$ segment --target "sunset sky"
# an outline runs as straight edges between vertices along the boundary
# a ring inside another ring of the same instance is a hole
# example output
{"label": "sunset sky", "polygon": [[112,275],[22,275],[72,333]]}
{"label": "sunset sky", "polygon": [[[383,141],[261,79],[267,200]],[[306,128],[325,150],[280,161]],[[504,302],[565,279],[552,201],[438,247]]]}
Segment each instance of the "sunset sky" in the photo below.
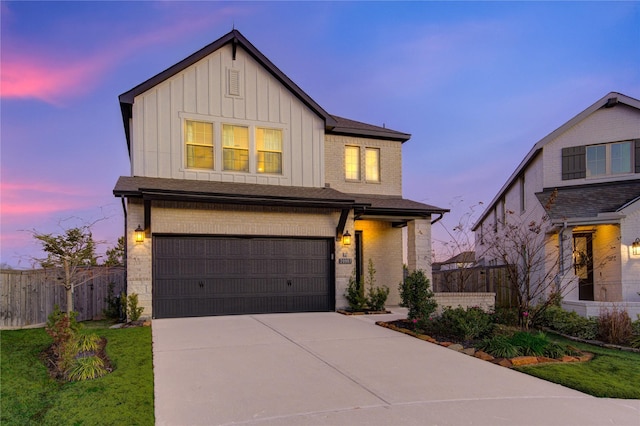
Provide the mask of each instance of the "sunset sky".
{"label": "sunset sky", "polygon": [[[70,226],[95,222],[94,237],[101,243],[99,253],[114,245],[123,228],[122,205],[111,193],[118,176],[129,174],[130,166],[117,96],[174,64],[235,28],[329,113],[413,134],[404,147],[404,197],[453,210],[441,223],[450,227],[475,204],[489,202],[534,143],[612,90],[640,99],[640,2],[146,2],[0,2],[1,10],[1,116],[1,253],[0,262],[18,268],[30,268],[32,258],[41,254],[29,231],[58,232]],[[440,223],[434,226],[434,238],[445,239]]]}

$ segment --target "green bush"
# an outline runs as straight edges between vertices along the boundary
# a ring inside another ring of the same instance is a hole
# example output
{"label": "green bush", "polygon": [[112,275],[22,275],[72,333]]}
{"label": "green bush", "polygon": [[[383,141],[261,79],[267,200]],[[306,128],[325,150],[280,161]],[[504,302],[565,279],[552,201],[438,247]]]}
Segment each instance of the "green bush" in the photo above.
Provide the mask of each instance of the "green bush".
{"label": "green bush", "polygon": [[365,309],[367,302],[366,298],[364,294],[364,287],[363,282],[357,283],[355,276],[355,272],[349,279],[348,285],[345,293],[345,297],[349,305],[349,308],[353,311],[361,311]]}
{"label": "green bush", "polygon": [[518,308],[502,307],[496,307],[494,311],[493,317],[494,323],[509,326],[519,326]]}
{"label": "green bush", "polygon": [[67,374],[69,381],[81,381],[94,379],[106,375],[108,372],[102,359],[94,355],[95,356],[82,357],[77,359],[74,364],[69,370]]}
{"label": "green bush", "polygon": [[117,321],[121,319],[126,316],[125,312],[126,308],[122,303],[122,299],[121,295],[113,294],[114,285],[113,281],[108,284],[108,293],[104,300],[106,304],[106,308],[103,311],[103,315],[108,319]]}
{"label": "green bush", "polygon": [[384,310],[385,305],[389,292],[389,288],[385,286],[380,287],[375,285],[375,277],[376,271],[372,259],[369,259],[368,264],[367,285],[368,283],[368,294],[366,298],[366,304],[369,309],[373,311],[380,311]]}
{"label": "green bush", "polygon": [[522,331],[519,331],[510,336],[504,335],[497,335],[484,340],[478,345],[478,349],[486,352],[496,357],[512,358],[518,356],[544,356],[552,358],[559,358],[573,352],[570,348],[561,344],[551,341],[545,334],[541,332],[534,334]]}
{"label": "green bush", "polygon": [[143,307],[138,307],[138,296],[135,292],[131,294],[127,297],[123,291],[120,298],[126,301],[126,317],[130,321],[137,321],[140,317],[144,309]]}
{"label": "green bush", "polygon": [[408,308],[408,319],[417,321],[418,328],[423,329],[427,326],[429,318],[435,311],[437,307],[437,303],[431,290],[429,281],[422,270],[416,270],[410,274],[400,283],[399,288],[400,296],[402,301],[401,306]]}
{"label": "green bush", "polygon": [[546,336],[541,332],[534,334],[527,332],[519,332],[512,335],[511,341],[518,349],[519,355],[524,356],[543,356],[545,352],[545,348],[550,342]]}
{"label": "green bush", "polygon": [[461,307],[453,308],[445,307],[441,315],[434,319],[431,326],[437,333],[451,338],[465,341],[483,338],[491,335],[495,326],[492,316],[478,307],[472,307],[465,309]]}
{"label": "green bush", "polygon": [[501,335],[497,335],[483,340],[477,347],[477,349],[481,350],[495,357],[502,358],[512,358],[518,356],[518,349],[511,341],[510,336]]}
{"label": "green bush", "polygon": [[534,326],[539,327],[547,327],[560,333],[584,339],[591,340],[596,339],[598,332],[598,318],[584,318],[574,312],[566,311],[557,306],[548,306],[537,319]]}

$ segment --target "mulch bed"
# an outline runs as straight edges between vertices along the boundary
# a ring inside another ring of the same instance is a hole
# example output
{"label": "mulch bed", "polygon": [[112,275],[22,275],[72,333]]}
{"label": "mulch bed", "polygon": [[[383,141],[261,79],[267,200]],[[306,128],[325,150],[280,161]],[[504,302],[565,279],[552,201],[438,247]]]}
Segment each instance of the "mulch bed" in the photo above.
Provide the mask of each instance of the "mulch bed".
{"label": "mulch bed", "polygon": [[[60,382],[67,382],[68,378],[66,377],[65,372],[59,369],[58,360],[53,351],[53,345],[50,346],[42,353],[41,358],[48,370],[50,377]],[[77,358],[82,357],[86,357],[95,355],[101,358],[108,373],[112,372],[115,369],[106,353],[107,338],[101,337],[98,346],[98,350],[95,352],[85,352],[77,354]]]}
{"label": "mulch bed", "polygon": [[565,356],[560,359],[554,359],[541,356],[521,356],[513,358],[496,358],[482,351],[476,351],[474,345],[476,342],[471,341],[465,342],[460,342],[444,337],[437,338],[417,332],[413,323],[405,319],[386,322],[380,321],[376,322],[376,325],[391,329],[414,337],[419,339],[445,347],[455,349],[459,352],[502,366],[509,368],[517,366],[543,364],[544,363],[557,363],[586,362],[591,360],[594,355],[588,352],[583,352],[578,356]]}

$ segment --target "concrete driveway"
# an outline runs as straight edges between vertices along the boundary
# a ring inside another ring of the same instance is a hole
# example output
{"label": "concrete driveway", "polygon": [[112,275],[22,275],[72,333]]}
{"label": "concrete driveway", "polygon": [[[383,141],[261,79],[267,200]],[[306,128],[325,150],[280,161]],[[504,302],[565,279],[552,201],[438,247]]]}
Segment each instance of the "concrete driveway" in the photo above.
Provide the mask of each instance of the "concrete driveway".
{"label": "concrete driveway", "polygon": [[281,425],[621,425],[640,426],[640,401],[596,398],[483,361],[374,325],[374,321],[384,319],[380,316],[345,316],[335,313],[305,313],[170,319],[154,320],[152,325],[155,384],[155,415],[157,425],[215,425],[238,424]]}

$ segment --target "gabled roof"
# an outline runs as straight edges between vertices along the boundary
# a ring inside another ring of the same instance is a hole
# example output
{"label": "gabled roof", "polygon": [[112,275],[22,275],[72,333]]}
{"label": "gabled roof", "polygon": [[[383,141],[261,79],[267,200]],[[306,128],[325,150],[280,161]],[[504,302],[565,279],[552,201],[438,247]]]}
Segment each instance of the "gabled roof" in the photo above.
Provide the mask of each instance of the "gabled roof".
{"label": "gabled roof", "polygon": [[383,127],[376,126],[336,116],[332,116],[336,121],[336,126],[326,132],[332,134],[352,136],[364,136],[372,138],[399,141],[403,143],[410,139],[411,135]]}
{"label": "gabled roof", "polygon": [[332,128],[337,124],[335,118],[328,113],[279,69],[238,31],[234,29],[227,34],[196,52],[174,65],[119,96],[122,115],[128,145],[130,150],[130,139],[129,122],[132,117],[132,107],[135,97],[147,91],[189,67],[228,44],[232,44],[234,49],[241,47],[279,81],[286,87],[302,102],[324,120],[327,128]]}
{"label": "gabled roof", "polygon": [[640,100],[625,95],[617,92],[611,92],[606,95],[543,138],[535,144],[498,192],[497,194],[487,206],[483,213],[478,220],[472,227],[473,232],[481,224],[494,208],[497,202],[501,199],[503,195],[514,183],[522,174],[529,165],[543,149],[543,147],[580,122],[584,120],[597,111],[603,108],[610,108],[622,104],[635,108],[640,110]]}
{"label": "gabled roof", "polygon": [[[640,199],[640,179],[632,180],[565,187],[557,188],[556,198],[547,212],[552,221],[565,220],[576,218],[594,218],[605,213],[616,213],[630,203]],[[535,195],[543,206],[545,206],[556,189],[547,188]]]}
{"label": "gabled roof", "polygon": [[464,251],[442,262],[437,262],[438,264],[443,265],[447,264],[468,263],[475,263],[475,251]]}

